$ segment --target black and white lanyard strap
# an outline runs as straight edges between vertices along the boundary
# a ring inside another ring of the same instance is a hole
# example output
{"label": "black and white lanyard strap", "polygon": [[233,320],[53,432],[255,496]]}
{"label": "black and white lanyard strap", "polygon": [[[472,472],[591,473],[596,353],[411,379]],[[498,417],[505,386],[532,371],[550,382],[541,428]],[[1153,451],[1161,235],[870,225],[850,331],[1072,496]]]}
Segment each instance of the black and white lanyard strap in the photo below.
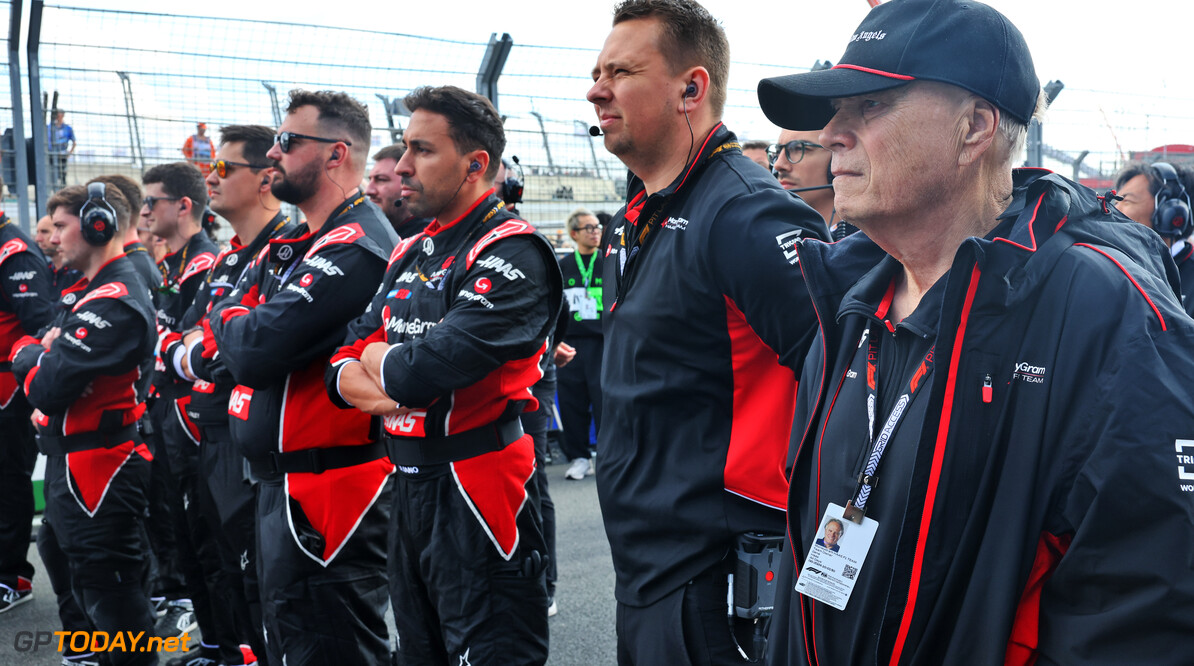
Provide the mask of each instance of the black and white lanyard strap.
{"label": "black and white lanyard strap", "polygon": [[924,358],[908,381],[879,432],[875,431],[879,376],[878,371],[878,361],[883,332],[877,332],[869,324],[867,330],[868,345],[866,369],[868,427],[867,431],[868,443],[871,451],[863,471],[858,478],[858,485],[852,499],[846,506],[844,517],[859,523],[865,514],[870,495],[878,480],[877,473],[887,447],[907,412],[908,408],[918,391],[925,385],[933,370],[935,345],[929,349]]}

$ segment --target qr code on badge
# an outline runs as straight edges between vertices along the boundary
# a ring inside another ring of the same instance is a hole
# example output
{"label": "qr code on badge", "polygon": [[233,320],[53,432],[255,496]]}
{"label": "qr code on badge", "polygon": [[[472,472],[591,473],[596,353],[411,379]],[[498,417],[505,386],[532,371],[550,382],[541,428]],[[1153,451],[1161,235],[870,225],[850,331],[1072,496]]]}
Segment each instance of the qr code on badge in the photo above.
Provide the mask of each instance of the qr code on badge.
{"label": "qr code on badge", "polygon": [[854,580],[857,574],[858,570],[856,567],[845,565],[843,568],[842,575],[845,579]]}

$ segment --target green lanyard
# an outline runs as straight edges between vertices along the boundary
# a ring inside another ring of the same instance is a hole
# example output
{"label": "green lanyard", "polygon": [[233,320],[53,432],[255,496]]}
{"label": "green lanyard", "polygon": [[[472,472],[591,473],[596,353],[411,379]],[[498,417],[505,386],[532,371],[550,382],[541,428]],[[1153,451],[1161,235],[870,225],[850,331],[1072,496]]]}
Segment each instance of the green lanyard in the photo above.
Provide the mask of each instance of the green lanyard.
{"label": "green lanyard", "polygon": [[590,257],[588,268],[586,268],[583,263],[578,249],[574,254],[584,287],[587,288],[590,286],[595,260],[597,256],[597,251],[595,250]]}

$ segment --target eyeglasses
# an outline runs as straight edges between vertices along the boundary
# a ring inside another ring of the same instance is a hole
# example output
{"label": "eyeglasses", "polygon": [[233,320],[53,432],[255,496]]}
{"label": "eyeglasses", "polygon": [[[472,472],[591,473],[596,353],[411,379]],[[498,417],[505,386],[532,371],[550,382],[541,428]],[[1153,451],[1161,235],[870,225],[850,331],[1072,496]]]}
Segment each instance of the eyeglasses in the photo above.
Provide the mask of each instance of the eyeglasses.
{"label": "eyeglasses", "polygon": [[179,201],[182,197],[147,196],[146,196],[143,200],[143,205],[146,209],[151,210],[153,209],[157,202],[165,200],[166,201]]}
{"label": "eyeglasses", "polygon": [[324,143],[337,143],[342,142],[349,146],[353,145],[350,141],[346,140],[321,137],[300,134],[292,132],[281,132],[274,137],[274,143],[278,145],[283,153],[288,153],[290,149],[292,141],[296,139],[301,139],[321,142]]}
{"label": "eyeglasses", "polygon": [[783,144],[773,144],[768,147],[767,152],[769,160],[774,165],[782,149],[787,161],[791,164],[796,164],[802,161],[806,153],[810,149],[825,149],[821,145],[813,142],[802,140],[794,140]]}
{"label": "eyeglasses", "polygon": [[576,227],[575,230],[576,231],[588,233],[599,232],[603,228],[599,225],[590,225],[592,224],[581,227]]}
{"label": "eyeglasses", "polygon": [[223,178],[227,177],[228,167],[232,166],[247,167],[254,169],[268,168],[269,165],[260,165],[241,162],[222,160],[217,160],[210,164],[211,170],[216,172],[219,177]]}

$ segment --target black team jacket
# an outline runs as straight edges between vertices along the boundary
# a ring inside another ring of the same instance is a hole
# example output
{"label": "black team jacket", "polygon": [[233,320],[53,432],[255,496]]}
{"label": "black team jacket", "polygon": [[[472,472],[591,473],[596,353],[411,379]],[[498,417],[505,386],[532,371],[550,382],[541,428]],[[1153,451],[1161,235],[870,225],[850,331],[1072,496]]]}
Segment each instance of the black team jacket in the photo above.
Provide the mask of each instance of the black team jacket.
{"label": "black team jacket", "polygon": [[[884,607],[834,609],[780,587],[769,664],[999,664],[1190,664],[1194,654],[1194,409],[1190,380],[1194,375],[1194,323],[1177,302],[1178,272],[1157,235],[1105,206],[1094,192],[1043,169],[1016,170],[1013,202],[986,239],[970,238],[961,244],[945,280],[927,408],[917,446],[889,447],[884,457],[910,456],[911,479],[881,479],[880,483],[908,483],[907,511],[877,527],[900,530],[894,556],[869,555],[855,585],[868,586],[868,571],[887,584]],[[821,441],[820,431],[844,382],[863,328],[862,318],[837,319],[838,306],[853,285],[887,256],[861,232],[833,245],[805,244],[798,253],[821,328],[804,366],[790,453],[794,460],[788,518],[792,552],[783,560],[789,574],[805,560],[828,502],[843,505],[856,484],[847,471],[821,468],[820,451],[842,443]],[[841,622],[864,627],[870,647],[825,638],[842,635]]]}

